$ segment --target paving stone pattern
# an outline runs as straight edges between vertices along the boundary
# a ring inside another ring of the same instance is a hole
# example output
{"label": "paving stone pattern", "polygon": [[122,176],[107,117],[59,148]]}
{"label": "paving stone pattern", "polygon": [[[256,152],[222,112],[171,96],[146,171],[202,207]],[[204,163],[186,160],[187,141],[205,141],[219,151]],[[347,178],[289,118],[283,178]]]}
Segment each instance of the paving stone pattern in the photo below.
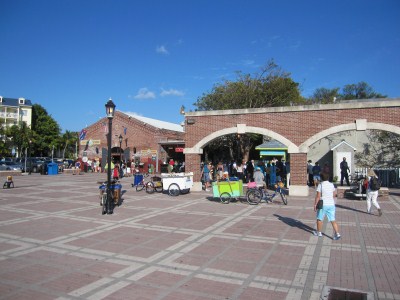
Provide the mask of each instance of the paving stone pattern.
{"label": "paving stone pattern", "polygon": [[[99,203],[99,180],[106,180],[106,174],[90,174],[81,175],[61,174],[56,176],[26,175],[14,178],[15,189],[0,189],[0,299],[205,299],[319,299],[325,286],[373,292],[375,299],[400,299],[400,193],[397,189],[380,201],[384,213],[382,217],[367,214],[365,201],[338,199],[337,215],[342,240],[332,241],[332,227],[324,222],[324,237],[316,237],[311,234],[314,227],[313,197],[289,197],[288,207],[278,200],[271,204],[261,203],[255,207],[240,201],[225,205],[213,198],[211,192],[194,192],[176,197],[155,193],[136,192],[131,186],[133,178],[122,178],[122,205],[115,208],[113,215],[102,215]],[[309,189],[312,196],[315,190]]]}

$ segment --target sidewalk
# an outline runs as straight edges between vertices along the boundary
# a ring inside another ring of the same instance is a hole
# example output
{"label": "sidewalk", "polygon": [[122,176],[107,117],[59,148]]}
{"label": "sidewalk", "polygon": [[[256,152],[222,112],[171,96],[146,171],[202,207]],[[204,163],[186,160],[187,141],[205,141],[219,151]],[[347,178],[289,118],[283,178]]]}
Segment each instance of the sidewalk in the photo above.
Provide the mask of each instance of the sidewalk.
{"label": "sidewalk", "polygon": [[0,299],[166,299],[170,300],[243,299],[319,299],[325,288],[346,289],[356,290],[378,299],[400,299],[400,190],[393,190],[390,196],[379,199],[383,212],[383,217],[366,214],[366,201],[338,199],[337,219],[342,237],[340,241],[332,241],[332,226],[324,223],[325,236],[319,238],[310,234],[314,226],[313,197],[290,197],[287,207],[277,198],[274,203],[251,206],[244,202],[221,204],[212,197],[212,192],[194,192],[176,197],[135,191],[131,186],[133,178],[122,178],[123,202],[111,215],[102,215],[97,181],[106,179],[106,174],[90,174],[80,175],[63,174],[52,176],[34,174],[14,177],[15,189],[0,189]]}

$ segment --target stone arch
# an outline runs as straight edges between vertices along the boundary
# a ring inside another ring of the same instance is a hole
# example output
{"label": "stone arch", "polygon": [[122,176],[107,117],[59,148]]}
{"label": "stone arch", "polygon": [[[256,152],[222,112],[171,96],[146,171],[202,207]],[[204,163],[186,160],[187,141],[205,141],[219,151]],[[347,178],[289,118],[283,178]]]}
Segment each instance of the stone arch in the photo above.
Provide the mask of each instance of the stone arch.
{"label": "stone arch", "polygon": [[271,130],[264,128],[249,126],[244,125],[246,124],[237,124],[237,126],[223,129],[213,132],[206,136],[195,144],[192,148],[185,148],[184,153],[187,154],[202,154],[204,146],[205,146],[213,140],[219,137],[230,134],[236,134],[253,133],[268,136],[280,142],[288,147],[288,153],[299,153],[299,147],[295,145],[295,144],[285,137]]}
{"label": "stone arch", "polygon": [[321,139],[332,134],[339,132],[351,130],[379,130],[391,132],[395,133],[400,135],[400,127],[392,125],[381,123],[368,122],[365,120],[356,120],[356,122],[354,123],[343,124],[329,128],[318,133],[308,139],[301,144],[298,148],[300,153],[308,153],[309,147],[316,142]]}

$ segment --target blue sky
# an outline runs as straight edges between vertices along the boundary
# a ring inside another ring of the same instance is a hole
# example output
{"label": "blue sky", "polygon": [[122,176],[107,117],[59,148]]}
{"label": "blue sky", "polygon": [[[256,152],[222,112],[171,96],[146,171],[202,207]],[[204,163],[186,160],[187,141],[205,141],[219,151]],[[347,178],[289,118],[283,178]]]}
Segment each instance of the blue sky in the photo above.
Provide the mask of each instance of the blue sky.
{"label": "blue sky", "polygon": [[375,91],[393,97],[400,97],[400,1],[396,0],[281,1],[259,0],[191,0],[168,1],[102,0],[0,0],[0,96],[12,98],[23,97],[43,106],[64,130],[78,131],[105,116],[105,103],[111,97],[119,110],[174,123],[182,123],[183,117],[178,113],[182,104],[189,110],[194,110],[193,103],[216,84],[226,79],[235,80],[237,71],[254,74],[271,59],[288,72],[295,81],[301,84],[302,96],[309,96],[319,87],[333,88],[363,81],[369,83]]}

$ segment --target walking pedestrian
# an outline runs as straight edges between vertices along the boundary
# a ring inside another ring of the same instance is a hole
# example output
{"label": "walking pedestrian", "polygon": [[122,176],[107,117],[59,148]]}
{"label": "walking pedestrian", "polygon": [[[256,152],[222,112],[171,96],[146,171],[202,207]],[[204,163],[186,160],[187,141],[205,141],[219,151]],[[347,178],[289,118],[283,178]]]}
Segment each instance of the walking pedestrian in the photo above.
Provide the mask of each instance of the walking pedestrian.
{"label": "walking pedestrian", "polygon": [[[324,219],[326,215],[328,219],[331,222],[334,232],[333,240],[337,240],[341,238],[339,231],[338,225],[335,219],[335,215],[336,211],[335,202],[334,198],[337,197],[337,192],[335,187],[329,180],[329,174],[325,173],[321,173],[321,178],[322,182],[318,186],[314,205],[314,209],[317,213],[317,220],[316,224],[318,229],[312,233],[316,236],[322,237],[322,232],[321,232]],[[321,209],[317,209],[317,204],[320,199],[324,200],[323,201],[323,206]]]}
{"label": "walking pedestrian", "polygon": [[378,198],[379,190],[380,186],[377,175],[376,174],[372,169],[370,169],[367,174],[370,178],[368,184],[366,201],[367,203],[367,210],[368,214],[371,214],[371,207],[373,204],[378,211],[378,215],[382,217],[382,211],[379,204],[377,200]]}

